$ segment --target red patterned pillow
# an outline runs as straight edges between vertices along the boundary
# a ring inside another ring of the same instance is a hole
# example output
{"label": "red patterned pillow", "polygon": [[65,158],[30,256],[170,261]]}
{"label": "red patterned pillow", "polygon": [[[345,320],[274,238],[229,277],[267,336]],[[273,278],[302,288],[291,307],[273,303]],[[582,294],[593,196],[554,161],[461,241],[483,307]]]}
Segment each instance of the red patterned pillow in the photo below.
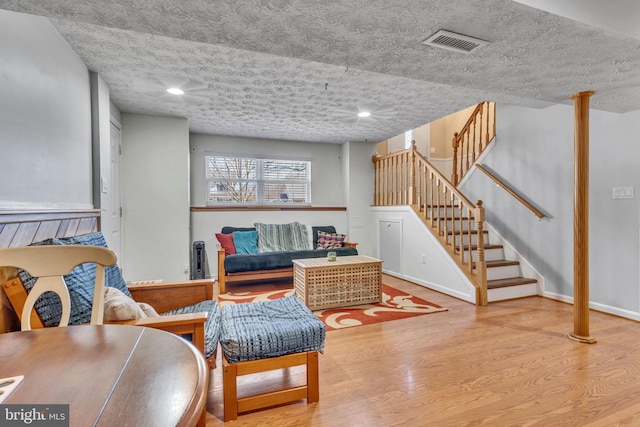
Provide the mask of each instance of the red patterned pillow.
{"label": "red patterned pillow", "polygon": [[216,233],[215,235],[217,239],[220,243],[222,247],[225,251],[226,255],[236,254],[236,251],[233,239],[233,234],[229,233],[230,234]]}
{"label": "red patterned pillow", "polygon": [[336,248],[343,247],[343,243],[347,235],[341,234],[335,234],[327,233],[322,231],[318,231],[317,245],[316,249],[331,249]]}

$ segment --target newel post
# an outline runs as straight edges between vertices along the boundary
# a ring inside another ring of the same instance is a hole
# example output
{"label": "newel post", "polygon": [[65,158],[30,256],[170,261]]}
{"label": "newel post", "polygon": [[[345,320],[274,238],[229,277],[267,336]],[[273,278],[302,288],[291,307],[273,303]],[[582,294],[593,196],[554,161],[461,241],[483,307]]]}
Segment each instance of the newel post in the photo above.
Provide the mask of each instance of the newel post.
{"label": "newel post", "polygon": [[477,200],[476,207],[474,213],[475,224],[477,233],[477,258],[475,265],[478,286],[476,294],[476,304],[482,306],[488,305],[488,296],[486,272],[486,266],[484,246],[484,234],[483,234],[485,218],[485,211],[482,200]]}
{"label": "newel post", "polygon": [[380,187],[381,173],[378,160],[378,154],[373,155],[371,159],[373,164],[374,170],[374,206],[380,206]]}
{"label": "newel post", "polygon": [[457,165],[457,152],[459,147],[458,134],[459,133],[455,132],[454,135],[452,142],[453,152],[452,176],[452,182],[454,186],[457,186],[458,182]]}
{"label": "newel post", "polygon": [[410,164],[409,189],[409,197],[408,204],[413,206],[416,202],[416,172],[415,168],[416,160],[416,141],[412,139],[411,144],[411,148],[409,160]]}
{"label": "newel post", "polygon": [[590,336],[589,327],[589,191],[589,101],[594,92],[588,91],[574,94],[570,96],[574,103],[574,331],[568,334],[570,339],[584,343],[596,343],[595,339]]}

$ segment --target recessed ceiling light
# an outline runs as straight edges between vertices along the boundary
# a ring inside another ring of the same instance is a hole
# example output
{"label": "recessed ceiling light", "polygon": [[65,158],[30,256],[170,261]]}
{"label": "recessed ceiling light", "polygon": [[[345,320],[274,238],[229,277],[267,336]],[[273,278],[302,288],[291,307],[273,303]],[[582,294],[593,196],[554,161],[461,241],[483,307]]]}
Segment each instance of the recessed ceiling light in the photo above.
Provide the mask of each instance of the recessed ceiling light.
{"label": "recessed ceiling light", "polygon": [[357,114],[359,118],[360,117],[367,117],[371,116],[371,113],[367,111],[362,111]]}
{"label": "recessed ceiling light", "polygon": [[184,91],[178,88],[169,88],[168,87],[167,92],[174,95],[183,95],[184,93]]}

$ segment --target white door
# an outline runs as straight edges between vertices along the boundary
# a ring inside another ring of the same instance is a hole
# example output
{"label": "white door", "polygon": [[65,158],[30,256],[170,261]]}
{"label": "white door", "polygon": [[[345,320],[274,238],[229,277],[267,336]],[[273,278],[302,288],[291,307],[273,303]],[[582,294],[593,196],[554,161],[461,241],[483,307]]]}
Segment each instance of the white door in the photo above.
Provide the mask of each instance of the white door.
{"label": "white door", "polygon": [[110,122],[110,193],[111,197],[109,203],[109,208],[111,227],[111,235],[109,241],[109,246],[116,254],[118,258],[118,265],[123,268],[122,244],[121,237],[122,220],[121,213],[120,173],[121,137],[121,130],[117,124]]}
{"label": "white door", "polygon": [[379,250],[379,257],[383,262],[383,270],[391,273],[402,274],[402,226],[401,220],[395,220],[379,219],[379,240],[378,244]]}

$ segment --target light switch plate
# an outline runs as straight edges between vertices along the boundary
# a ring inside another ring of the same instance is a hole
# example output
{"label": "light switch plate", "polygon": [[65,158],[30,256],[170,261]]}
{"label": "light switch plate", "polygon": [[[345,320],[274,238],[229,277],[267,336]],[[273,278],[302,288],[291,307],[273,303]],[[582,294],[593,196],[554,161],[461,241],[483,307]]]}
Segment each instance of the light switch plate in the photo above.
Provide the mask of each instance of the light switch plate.
{"label": "light switch plate", "polygon": [[622,187],[613,187],[612,192],[613,190],[613,199],[632,199],[635,197],[634,194],[634,187],[632,186],[626,186]]}

